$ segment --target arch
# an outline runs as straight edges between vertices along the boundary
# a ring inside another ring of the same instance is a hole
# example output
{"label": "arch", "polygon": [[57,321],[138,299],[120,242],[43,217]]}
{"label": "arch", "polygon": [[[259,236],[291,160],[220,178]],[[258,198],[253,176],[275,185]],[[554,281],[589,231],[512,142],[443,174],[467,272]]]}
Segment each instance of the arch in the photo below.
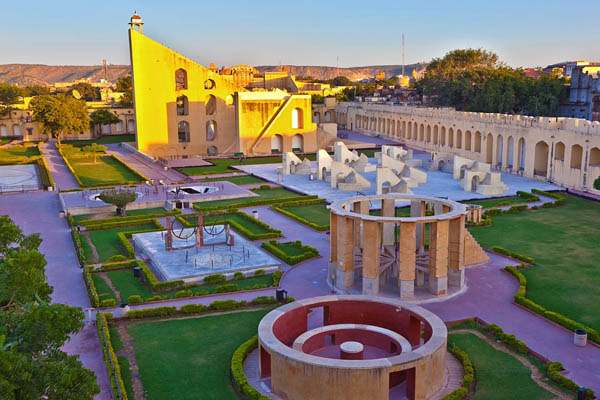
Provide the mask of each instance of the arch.
{"label": "arch", "polygon": [[175,80],[176,90],[184,90],[188,88],[187,72],[184,68],[180,68],[175,71]]}
{"label": "arch", "polygon": [[446,165],[446,162],[443,160],[439,160],[438,165],[438,169],[439,171],[443,171]]}
{"label": "arch", "polygon": [[218,150],[216,146],[212,145],[207,147],[207,154],[210,156],[214,156],[218,155]]}
{"label": "arch", "polygon": [[1,126],[0,124],[0,136],[9,136],[8,129],[3,123]]}
{"label": "arch", "polygon": [[216,113],[217,109],[217,100],[215,96],[211,94],[210,93],[207,97],[205,105],[205,109],[206,115],[212,115]]}
{"label": "arch", "polygon": [[548,144],[544,141],[540,141],[535,144],[534,163],[534,175],[546,177],[548,170],[548,158],[549,148]]}
{"label": "arch", "polygon": [[454,132],[453,128],[449,128],[448,133],[448,146],[451,148],[455,147],[454,146]]}
{"label": "arch", "polygon": [[565,144],[560,141],[555,144],[554,159],[558,161],[563,161],[564,163],[565,151]]}
{"label": "arch", "polygon": [[292,137],[292,151],[297,152],[303,152],[303,145],[304,139],[303,135],[299,134],[297,134]]}
{"label": "arch", "polygon": [[518,142],[518,166],[520,171],[524,171],[525,167],[525,159],[526,155],[525,146],[525,139],[521,137]]}
{"label": "arch", "polygon": [[207,90],[211,90],[216,88],[216,84],[214,80],[212,79],[207,79],[204,83],[204,88]]}
{"label": "arch", "polygon": [[214,141],[217,135],[217,122],[214,120],[208,120],[206,123],[206,140],[209,141]]}
{"label": "arch", "polygon": [[497,149],[496,154],[497,152],[496,157],[498,165],[503,166],[504,156],[503,158],[504,153],[503,148],[503,136],[498,134],[497,138],[496,149]]}
{"label": "arch", "polygon": [[462,132],[459,128],[456,132],[456,148],[458,149],[462,149]]}
{"label": "arch", "polygon": [[600,167],[600,148],[596,147],[595,147],[590,150],[590,155],[589,166],[594,167]]}
{"label": "arch", "polygon": [[425,128],[423,124],[421,124],[419,128],[419,141],[422,142],[424,141],[424,130]]}
{"label": "arch", "polygon": [[409,121],[407,125],[407,135],[408,139],[412,139],[413,132],[412,131],[412,122]]}
{"label": "arch", "polygon": [[115,126],[117,133],[123,133],[124,131],[124,125],[122,120],[118,120],[120,121],[116,123]]}
{"label": "arch", "polygon": [[475,133],[475,137],[474,150],[475,152],[480,153],[482,152],[482,136],[481,132],[477,131]]}
{"label": "arch", "polygon": [[478,175],[474,175],[472,178],[471,183],[471,190],[472,192],[476,192],[479,184],[479,177]]}
{"label": "arch", "polygon": [[406,138],[406,128],[407,126],[406,121],[402,121],[402,126],[401,130],[402,129],[401,133],[403,138]]}
{"label": "arch", "polygon": [[331,111],[325,111],[324,116],[324,121],[327,122],[331,122],[332,118],[331,117]]}
{"label": "arch", "polygon": [[18,137],[22,136],[22,133],[20,125],[14,124],[12,130],[13,136]]}
{"label": "arch", "polygon": [[[318,124],[319,123],[320,123],[321,116],[319,111],[314,111],[313,114],[313,122]],[[363,126],[361,119],[358,116],[357,121],[357,126],[360,128],[364,127]]]}
{"label": "arch", "polygon": [[294,108],[292,111],[292,120],[291,124],[292,129],[303,129],[303,110],[300,108]]}
{"label": "arch", "polygon": [[190,132],[189,123],[186,121],[179,121],[178,124],[178,142],[182,143],[186,143],[190,142]]}
{"label": "arch", "polygon": [[467,169],[467,165],[462,165],[460,168],[460,179],[462,180],[465,176],[466,171]]}
{"label": "arch", "polygon": [[465,137],[464,148],[465,150],[470,151],[472,150],[472,134],[470,130],[467,130],[465,133]]}
{"label": "arch", "polygon": [[189,104],[187,96],[183,95],[177,97],[176,102],[176,107],[177,115],[182,116],[188,115],[189,113]]}
{"label": "arch", "polygon": [[571,147],[571,156],[570,167],[576,169],[581,169],[582,162],[583,150],[582,146],[576,144]]}
{"label": "arch", "polygon": [[426,141],[427,143],[431,143],[432,136],[431,131],[431,126],[429,125],[427,125],[426,130]]}
{"label": "arch", "polygon": [[442,126],[440,132],[440,142],[441,146],[446,146],[446,130],[445,126]]}
{"label": "arch", "polygon": [[435,125],[433,129],[433,143],[434,145],[438,145],[439,141],[439,136],[438,125]]}
{"label": "arch", "polygon": [[493,137],[491,133],[488,133],[487,137],[486,138],[486,162],[490,164],[494,163],[493,162]]}
{"label": "arch", "polygon": [[283,139],[282,135],[278,134],[274,134],[271,138],[271,152],[275,154],[280,153],[282,152],[283,146]]}
{"label": "arch", "polygon": [[514,138],[510,135],[507,142],[507,163],[510,169],[514,168]]}
{"label": "arch", "polygon": [[129,119],[127,119],[127,132],[130,133],[134,133],[135,131],[135,120],[131,118]]}
{"label": "arch", "polygon": [[389,181],[384,181],[381,186],[382,194],[386,194],[390,193],[391,189],[391,185]]}

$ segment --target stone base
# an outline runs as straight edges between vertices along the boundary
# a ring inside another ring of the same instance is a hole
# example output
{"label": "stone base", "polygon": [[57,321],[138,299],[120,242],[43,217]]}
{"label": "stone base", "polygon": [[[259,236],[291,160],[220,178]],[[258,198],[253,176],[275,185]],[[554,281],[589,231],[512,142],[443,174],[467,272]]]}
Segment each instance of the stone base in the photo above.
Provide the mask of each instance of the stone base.
{"label": "stone base", "polygon": [[345,271],[337,269],[335,271],[336,276],[335,280],[335,284],[336,288],[341,289],[347,289],[351,288],[354,284],[354,271]]}
{"label": "stone base", "polygon": [[416,273],[416,285],[419,287],[423,287],[425,283],[425,274],[423,271],[417,270]]}
{"label": "stone base", "polygon": [[461,288],[464,286],[465,282],[465,273],[464,269],[459,270],[455,270],[449,269],[448,272],[448,285],[454,287]]}
{"label": "stone base", "polygon": [[414,280],[400,280],[399,282],[400,294],[400,298],[403,299],[410,299],[414,298]]}
{"label": "stone base", "polygon": [[379,277],[375,278],[368,278],[363,276],[362,294],[367,295],[377,295],[379,292]]}
{"label": "stone base", "polygon": [[446,295],[447,293],[448,281],[447,277],[441,277],[437,278],[430,275],[429,278],[429,288],[431,293],[435,295]]}

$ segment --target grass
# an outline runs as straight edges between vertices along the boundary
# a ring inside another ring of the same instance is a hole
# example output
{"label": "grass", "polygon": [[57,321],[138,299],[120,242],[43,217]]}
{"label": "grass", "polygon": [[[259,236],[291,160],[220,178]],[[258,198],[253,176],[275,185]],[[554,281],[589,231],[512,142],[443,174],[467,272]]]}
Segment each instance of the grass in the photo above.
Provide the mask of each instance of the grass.
{"label": "grass", "polygon": [[107,299],[112,299],[110,298],[116,299],[116,295],[114,292],[101,277],[97,274],[92,274],[92,278],[98,294],[101,301]]}
{"label": "grass", "polygon": [[24,145],[17,145],[11,146],[4,148],[0,148],[0,163],[8,163],[12,161],[24,161],[34,157],[40,156],[40,153],[36,144],[26,144]]}
{"label": "grass", "polygon": [[[204,221],[206,226],[228,223],[236,223],[242,226],[249,231],[250,234],[258,236],[273,233],[279,232],[261,224],[253,217],[242,213],[226,213],[228,214],[212,215],[206,216]],[[193,226],[196,226],[198,217],[197,214],[188,214],[183,217]],[[234,225],[236,232],[248,237],[243,231],[237,230]]]}
{"label": "grass", "polygon": [[181,172],[190,176],[201,175],[222,174],[236,171],[232,166],[243,165],[253,165],[260,164],[281,163],[281,156],[270,156],[266,157],[254,157],[248,158],[242,161],[238,159],[212,159],[208,160],[214,165],[209,166],[191,167],[176,168]]}
{"label": "grass", "polygon": [[[148,216],[167,215],[172,214],[172,211],[169,211],[162,207],[157,207],[155,208],[147,208],[143,209],[127,210],[126,215],[127,217],[140,216]],[[78,215],[72,216],[74,222],[78,224],[84,221],[93,220],[99,220],[107,218],[113,218],[117,216],[115,212],[112,215],[108,216],[105,214],[88,214]]]}
{"label": "grass", "polygon": [[522,364],[513,356],[495,349],[478,337],[469,333],[450,333],[448,342],[456,345],[468,354],[475,368],[476,382],[475,393],[468,398],[475,400],[536,399],[549,399],[555,397],[536,384],[530,377],[530,370]]}
{"label": "grass", "polygon": [[155,224],[149,222],[143,224],[112,228],[103,230],[93,230],[89,231],[90,237],[92,242],[96,248],[101,262],[106,262],[111,257],[115,255],[123,255],[128,257],[128,254],[116,235],[119,232],[124,232],[140,230],[158,230]]}
{"label": "grass", "polygon": [[297,216],[298,217],[323,226],[329,226],[330,220],[330,213],[327,208],[327,204],[312,204],[308,205],[288,206],[281,207],[285,210]]}
{"label": "grass", "polygon": [[66,156],[69,162],[74,170],[83,187],[90,187],[118,185],[144,182],[144,178],[128,168],[118,160],[111,156],[98,156],[95,164],[92,157],[84,156]]}
{"label": "grass", "polygon": [[107,271],[107,274],[114,286],[120,293],[122,302],[127,302],[128,297],[132,295],[139,295],[145,298],[152,296],[151,290],[138,279],[134,278],[132,269],[124,269],[120,270]]}
{"label": "grass", "polygon": [[468,204],[475,204],[480,205],[484,208],[500,207],[505,206],[510,206],[526,204],[528,203],[528,199],[520,196],[508,196],[510,197],[505,197],[485,199],[475,199],[462,202]]}
{"label": "grass", "polygon": [[104,144],[108,144],[126,142],[135,142],[135,134],[124,134],[120,135],[110,135],[102,136],[98,138],[89,140],[77,140],[63,141],[63,143],[72,145],[78,147],[82,147],[88,145],[92,143]]}
{"label": "grass", "polygon": [[295,199],[299,200],[303,198],[303,195],[293,192],[283,188],[272,188],[270,189],[254,189],[253,192],[259,195],[259,197],[248,197],[232,199],[210,201],[194,203],[194,207],[198,210],[217,209],[222,209],[248,207],[265,202],[281,199],[291,200]]}
{"label": "grass", "polygon": [[194,318],[132,324],[128,328],[133,339],[135,354],[147,400],[159,399],[164,400],[172,399],[183,400],[201,399],[206,400],[237,400],[238,398],[231,384],[229,373],[231,356],[238,345],[255,334],[260,320],[269,310],[268,309]]}
{"label": "grass", "polygon": [[258,184],[263,184],[267,182],[262,179],[251,175],[242,175],[240,176],[236,176],[217,178],[212,178],[204,179],[203,182],[226,181],[239,185]]}
{"label": "grass", "polygon": [[542,209],[514,214],[505,214],[494,216],[492,225],[487,227],[471,227],[470,231],[482,246],[489,248],[498,245],[517,253],[533,257],[536,265],[521,271],[526,275],[528,284],[527,297],[550,310],[561,313],[577,321],[587,324],[596,329],[600,329],[600,315],[597,311],[600,300],[600,290],[597,261],[600,257],[600,247],[597,242],[600,237],[600,203],[567,195],[565,204],[561,207]]}

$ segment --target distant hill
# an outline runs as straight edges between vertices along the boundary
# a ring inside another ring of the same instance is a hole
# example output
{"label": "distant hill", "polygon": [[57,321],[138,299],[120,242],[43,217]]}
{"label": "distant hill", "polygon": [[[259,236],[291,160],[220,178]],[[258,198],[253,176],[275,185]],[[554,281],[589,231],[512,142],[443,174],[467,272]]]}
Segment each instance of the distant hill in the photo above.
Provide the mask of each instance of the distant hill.
{"label": "distant hill", "polygon": [[[100,81],[104,76],[104,71],[102,65],[87,66],[59,65],[55,66],[38,64],[2,64],[0,68],[0,82],[7,82],[22,85],[48,85],[58,82],[65,82],[88,78],[93,82]],[[373,77],[377,72],[384,71],[388,77],[400,74],[402,69],[401,65],[389,65],[340,68],[324,66],[298,66],[292,65],[283,67],[298,77],[310,77],[321,80],[331,79],[339,75],[345,76],[354,81]],[[107,77],[109,81],[115,81],[120,77],[130,74],[130,65],[108,65]],[[427,64],[411,64],[405,66],[405,73],[410,74],[414,68],[422,68]],[[280,70],[281,66],[257,66],[261,72]]]}

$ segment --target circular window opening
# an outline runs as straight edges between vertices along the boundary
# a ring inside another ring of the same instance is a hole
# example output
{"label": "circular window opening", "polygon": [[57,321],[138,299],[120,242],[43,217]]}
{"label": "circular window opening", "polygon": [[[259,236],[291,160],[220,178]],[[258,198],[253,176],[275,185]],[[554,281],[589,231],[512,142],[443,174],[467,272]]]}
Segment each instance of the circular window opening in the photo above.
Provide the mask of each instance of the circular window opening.
{"label": "circular window opening", "polygon": [[209,156],[216,156],[218,153],[217,147],[215,146],[209,146],[207,150]]}
{"label": "circular window opening", "polygon": [[204,86],[206,90],[210,90],[215,88],[216,85],[214,80],[210,79],[208,79],[204,82]]}

